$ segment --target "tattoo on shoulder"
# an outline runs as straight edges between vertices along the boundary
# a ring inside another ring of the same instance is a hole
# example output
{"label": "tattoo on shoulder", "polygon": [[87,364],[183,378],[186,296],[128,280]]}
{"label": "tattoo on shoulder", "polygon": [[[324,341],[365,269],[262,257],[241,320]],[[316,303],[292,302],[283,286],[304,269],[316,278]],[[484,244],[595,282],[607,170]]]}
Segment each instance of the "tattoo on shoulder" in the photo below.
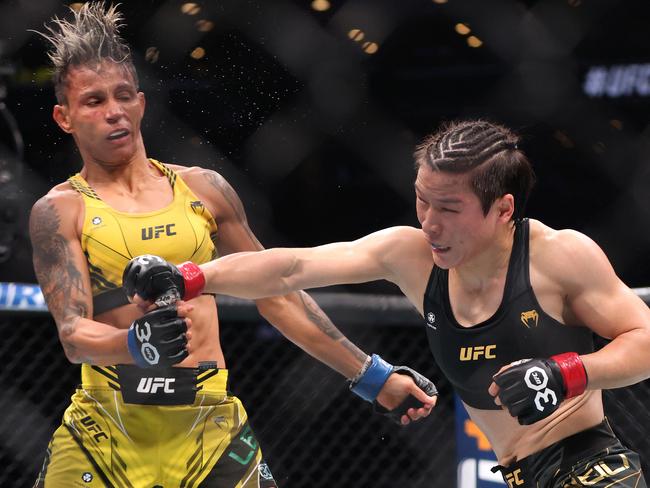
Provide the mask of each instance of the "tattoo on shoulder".
{"label": "tattoo on shoulder", "polygon": [[252,232],[249,227],[245,211],[240,198],[230,184],[219,174],[214,171],[206,170],[202,174],[210,184],[221,193],[229,206],[234,212],[238,220],[241,222],[253,244],[259,249],[263,249],[263,247]]}
{"label": "tattoo on shoulder", "polygon": [[[69,323],[66,319],[73,317],[88,317],[88,294],[83,283],[82,276],[72,260],[66,240],[60,232],[61,218],[55,206],[44,198],[34,207],[30,222],[30,232],[33,250],[33,263],[40,286],[46,298],[50,311],[55,318],[64,320],[67,327],[74,327],[74,322]],[[70,335],[71,331],[62,329],[63,335]]]}
{"label": "tattoo on shoulder", "polygon": [[299,296],[308,318],[321,330],[328,336],[333,339],[340,342],[347,349],[354,353],[355,357],[361,361],[366,359],[367,355],[346,338],[338,329],[324,312],[320,308],[312,298],[306,292],[300,291]]}

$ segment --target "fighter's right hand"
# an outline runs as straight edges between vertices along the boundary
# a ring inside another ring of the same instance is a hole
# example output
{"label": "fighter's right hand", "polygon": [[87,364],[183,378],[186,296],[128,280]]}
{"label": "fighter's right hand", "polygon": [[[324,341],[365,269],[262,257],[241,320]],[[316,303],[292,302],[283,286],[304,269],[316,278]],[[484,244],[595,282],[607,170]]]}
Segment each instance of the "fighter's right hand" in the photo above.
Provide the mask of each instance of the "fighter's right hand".
{"label": "fighter's right hand", "polygon": [[180,299],[189,300],[201,294],[205,283],[205,278],[200,268],[192,262],[186,262],[177,266],[155,255],[142,255],[132,259],[127,265],[123,274],[123,288],[129,300],[133,301],[136,294],[144,301],[154,302],[159,306],[169,305]]}
{"label": "fighter's right hand", "polygon": [[178,363],[188,356],[187,345],[187,320],[178,315],[177,305],[171,305],[150,311],[134,321],[128,331],[127,342],[129,351],[136,365],[143,368],[170,366]]}

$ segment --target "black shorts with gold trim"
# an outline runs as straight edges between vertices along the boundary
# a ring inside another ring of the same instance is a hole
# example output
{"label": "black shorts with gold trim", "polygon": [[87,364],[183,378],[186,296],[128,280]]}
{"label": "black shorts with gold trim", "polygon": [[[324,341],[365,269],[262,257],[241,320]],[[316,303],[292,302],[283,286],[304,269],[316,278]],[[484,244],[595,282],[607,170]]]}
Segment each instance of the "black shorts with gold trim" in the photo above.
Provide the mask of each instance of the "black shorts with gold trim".
{"label": "black shorts with gold trim", "polygon": [[602,488],[647,488],[641,468],[638,454],[623,446],[613,432],[606,419],[602,423],[566,438],[540,451],[506,467],[498,466],[492,470],[500,470],[509,488],[575,488],[579,487]]}

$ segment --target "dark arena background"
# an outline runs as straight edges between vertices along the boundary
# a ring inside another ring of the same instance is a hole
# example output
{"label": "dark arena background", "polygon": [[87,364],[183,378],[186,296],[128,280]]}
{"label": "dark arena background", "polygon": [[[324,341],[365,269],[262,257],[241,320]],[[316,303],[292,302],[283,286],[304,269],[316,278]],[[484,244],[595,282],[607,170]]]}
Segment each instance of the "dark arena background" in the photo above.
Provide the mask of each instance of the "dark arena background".
{"label": "dark arena background", "polygon": [[[415,144],[442,121],[460,117],[482,117],[508,125],[520,132],[539,179],[526,213],[556,228],[574,228],[590,236],[605,250],[619,276],[647,300],[650,283],[650,40],[649,35],[650,1],[333,0],[296,1],[220,0],[197,2],[124,0],[125,37],[131,44],[147,103],[143,132],[148,154],[165,162],[214,168],[227,178],[242,197],[252,229],[265,246],[306,246],[355,238],[392,225],[415,225],[412,152]],[[454,395],[430,356],[422,324],[394,286],[375,283],[321,290],[315,296],[343,331],[366,351],[377,352],[393,363],[408,364],[435,380],[442,394],[431,418],[407,428],[394,427],[348,390],[344,379],[288,342],[259,317],[249,302],[222,299],[222,342],[232,375],[232,390],[242,398],[276,479],[283,488],[351,487],[408,488],[499,486],[494,480],[459,478]],[[66,361],[51,317],[31,300],[12,305],[14,283],[35,284],[26,219],[35,200],[82,167],[73,140],[58,129],[51,116],[54,99],[44,41],[28,29],[39,30],[52,15],[66,16],[68,1],[1,1],[0,6],[0,316],[0,487],[31,487],[40,466],[49,440],[79,379],[79,367]],[[650,475],[650,382],[605,393],[607,414],[618,436],[643,456],[646,476]]]}

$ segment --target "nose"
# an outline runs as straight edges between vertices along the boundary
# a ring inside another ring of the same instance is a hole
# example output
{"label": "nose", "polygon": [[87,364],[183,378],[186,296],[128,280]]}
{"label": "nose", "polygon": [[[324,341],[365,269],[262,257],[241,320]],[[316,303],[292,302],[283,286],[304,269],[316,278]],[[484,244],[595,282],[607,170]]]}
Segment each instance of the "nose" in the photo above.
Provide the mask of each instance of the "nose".
{"label": "nose", "polygon": [[439,218],[439,216],[433,207],[429,207],[422,215],[421,221],[422,230],[429,236],[433,238],[437,237],[440,235],[442,228]]}
{"label": "nose", "polygon": [[124,110],[121,104],[116,100],[111,98],[107,103],[106,112],[106,119],[109,123],[113,123],[118,121],[124,114]]}

